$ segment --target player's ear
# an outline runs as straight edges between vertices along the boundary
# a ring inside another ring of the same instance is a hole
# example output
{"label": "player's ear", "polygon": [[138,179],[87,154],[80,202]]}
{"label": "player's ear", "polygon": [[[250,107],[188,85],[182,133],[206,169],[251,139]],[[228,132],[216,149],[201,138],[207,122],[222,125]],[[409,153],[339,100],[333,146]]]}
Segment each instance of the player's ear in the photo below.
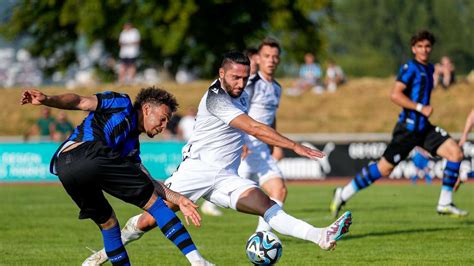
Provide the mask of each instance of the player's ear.
{"label": "player's ear", "polygon": [[220,67],[222,68],[219,68],[219,77],[220,79],[224,79],[224,75],[225,73],[224,68]]}
{"label": "player's ear", "polygon": [[415,54],[415,46],[412,46],[411,49],[413,54]]}
{"label": "player's ear", "polygon": [[143,114],[148,116],[149,115],[151,111],[151,107],[149,103],[146,103],[142,105],[142,108]]}

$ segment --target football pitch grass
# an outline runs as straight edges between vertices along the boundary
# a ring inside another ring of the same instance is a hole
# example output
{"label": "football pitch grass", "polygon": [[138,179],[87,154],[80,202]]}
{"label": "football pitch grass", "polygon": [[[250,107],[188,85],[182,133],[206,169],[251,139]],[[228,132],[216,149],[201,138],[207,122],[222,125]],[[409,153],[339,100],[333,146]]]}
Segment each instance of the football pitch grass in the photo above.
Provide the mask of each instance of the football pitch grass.
{"label": "football pitch grass", "polygon": [[[280,235],[284,252],[278,265],[315,265],[319,264],[336,265],[344,264],[349,265],[405,265],[409,264],[440,265],[474,265],[474,183],[465,184],[455,195],[455,203],[471,212],[470,216],[460,219],[437,215],[435,209],[440,187],[439,183],[432,185],[387,184],[382,182],[356,195],[347,207],[353,214],[353,224],[348,235],[338,243],[337,250],[330,252],[324,251],[312,243]],[[98,249],[102,247],[100,232],[91,220],[77,220],[78,211],[61,186],[50,186],[8,185],[0,187],[0,265],[79,265],[90,253],[86,248]],[[203,217],[202,228],[188,227],[195,243],[206,258],[218,265],[250,265],[245,254],[246,239],[255,231],[256,217],[235,212],[231,210],[224,210],[224,217]],[[287,212],[316,226],[328,226],[333,220],[328,211],[334,185],[320,184],[310,185],[290,184],[286,207]],[[188,265],[186,258],[156,229],[146,234],[142,239],[126,247],[133,265]],[[122,226],[130,216],[140,213],[137,208],[114,199],[110,199]]]}

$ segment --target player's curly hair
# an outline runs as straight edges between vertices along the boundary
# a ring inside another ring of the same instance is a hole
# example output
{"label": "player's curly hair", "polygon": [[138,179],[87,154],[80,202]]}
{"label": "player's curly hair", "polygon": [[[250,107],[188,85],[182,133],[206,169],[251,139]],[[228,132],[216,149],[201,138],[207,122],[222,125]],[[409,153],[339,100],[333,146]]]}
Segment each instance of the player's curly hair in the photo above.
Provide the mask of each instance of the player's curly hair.
{"label": "player's curly hair", "polygon": [[146,88],[142,88],[136,97],[134,104],[134,108],[139,109],[144,105],[142,104],[148,103],[160,105],[162,104],[166,105],[170,108],[171,112],[176,112],[179,105],[175,97],[170,93],[162,89],[153,86]]}
{"label": "player's curly hair", "polygon": [[411,37],[411,46],[414,46],[417,42],[425,40],[427,40],[433,45],[435,44],[436,40],[433,34],[430,32],[426,30],[423,30],[416,33],[416,34]]}

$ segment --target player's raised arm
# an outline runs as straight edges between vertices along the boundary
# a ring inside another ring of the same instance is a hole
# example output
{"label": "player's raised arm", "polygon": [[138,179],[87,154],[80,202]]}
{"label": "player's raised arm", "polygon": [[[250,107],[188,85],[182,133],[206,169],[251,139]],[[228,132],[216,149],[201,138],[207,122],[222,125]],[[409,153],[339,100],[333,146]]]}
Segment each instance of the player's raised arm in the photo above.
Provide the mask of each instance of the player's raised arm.
{"label": "player's raised arm", "polygon": [[60,109],[72,110],[95,111],[98,103],[97,96],[81,96],[76,94],[70,93],[58,95],[47,95],[36,89],[28,89],[22,92],[21,105],[28,104],[39,105],[43,105]]}
{"label": "player's raised arm", "polygon": [[285,137],[269,126],[263,124],[256,121],[246,114],[242,114],[233,119],[230,123],[230,126],[240,129],[246,133],[253,136],[266,143],[272,145],[293,150],[294,151],[301,156],[304,156],[313,159],[317,158],[321,158],[325,156],[323,152],[309,148],[291,140]]}
{"label": "player's raised arm", "polygon": [[427,117],[428,117],[432,114],[433,110],[433,108],[429,105],[422,105],[421,103],[417,103],[411,100],[402,92],[406,89],[406,85],[402,82],[398,81],[396,81],[395,85],[392,90],[391,93],[391,101],[403,108],[414,110],[415,110],[420,113]]}

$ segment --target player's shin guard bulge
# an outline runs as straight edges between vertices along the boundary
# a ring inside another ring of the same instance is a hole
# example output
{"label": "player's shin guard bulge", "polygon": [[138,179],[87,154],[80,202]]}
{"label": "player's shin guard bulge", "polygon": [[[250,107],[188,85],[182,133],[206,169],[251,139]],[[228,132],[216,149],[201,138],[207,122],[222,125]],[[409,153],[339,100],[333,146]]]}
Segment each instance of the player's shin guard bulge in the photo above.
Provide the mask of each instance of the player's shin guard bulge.
{"label": "player's shin guard bulge", "polygon": [[[141,238],[145,232],[138,229],[137,224],[141,214],[130,218],[124,227],[121,231],[121,236],[122,242],[124,246],[132,242]],[[86,259],[82,264],[84,266],[96,266],[104,264],[108,261],[108,257],[104,248],[96,252],[93,250],[93,254]]]}
{"label": "player's shin guard bulge", "polygon": [[335,217],[337,217],[341,209],[350,198],[354,195],[360,190],[365,188],[369,186],[376,181],[382,176],[380,172],[376,163],[372,163],[365,167],[354,177],[352,181],[342,188],[336,188],[330,207],[331,214]]}
{"label": "player's shin guard bulge", "polygon": [[109,229],[103,229],[101,230],[103,237],[105,250],[108,257],[112,264],[113,265],[130,265],[128,255],[121,240],[120,229],[118,223],[115,226]]}
{"label": "player's shin guard bulge", "polygon": [[163,200],[159,197],[156,202],[146,211],[151,214],[156,221],[158,226],[166,237],[176,245],[184,255],[197,250],[188,232],[179,219],[173,211],[167,207]]}
{"label": "player's shin guard bulge", "polygon": [[378,168],[376,163],[371,163],[366,167],[362,168],[361,172],[357,174],[355,178],[352,180],[352,184],[354,188],[358,191],[365,188],[369,186],[376,181],[381,177],[381,174]]}

